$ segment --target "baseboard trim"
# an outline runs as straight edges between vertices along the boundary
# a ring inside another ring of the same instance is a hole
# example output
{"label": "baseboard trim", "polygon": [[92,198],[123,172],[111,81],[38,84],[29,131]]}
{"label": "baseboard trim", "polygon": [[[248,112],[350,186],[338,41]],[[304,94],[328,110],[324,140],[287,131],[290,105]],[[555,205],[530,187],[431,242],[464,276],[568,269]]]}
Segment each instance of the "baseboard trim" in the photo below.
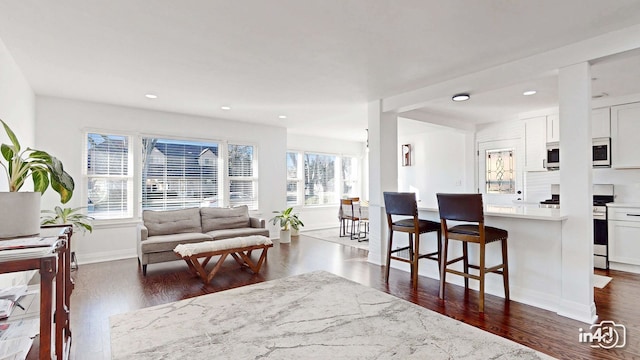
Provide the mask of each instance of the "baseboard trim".
{"label": "baseboard trim", "polygon": [[137,256],[137,252],[135,248],[130,249],[120,250],[114,251],[100,252],[84,254],[76,253],[77,260],[79,265],[111,261],[134,258],[138,257]]}

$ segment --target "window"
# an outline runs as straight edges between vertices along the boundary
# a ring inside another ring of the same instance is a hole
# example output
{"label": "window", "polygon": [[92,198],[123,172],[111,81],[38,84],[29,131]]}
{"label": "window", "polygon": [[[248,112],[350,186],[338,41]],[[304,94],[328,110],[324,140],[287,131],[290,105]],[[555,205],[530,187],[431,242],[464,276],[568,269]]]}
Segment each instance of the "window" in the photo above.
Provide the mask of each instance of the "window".
{"label": "window", "polygon": [[246,205],[251,209],[258,209],[257,189],[258,185],[258,180],[256,173],[255,150],[253,146],[249,145],[242,145],[228,144],[228,167],[229,189],[229,204],[232,206]]}
{"label": "window", "polygon": [[343,156],[341,166],[342,170],[341,174],[342,184],[342,197],[345,198],[356,197],[360,194],[360,190],[359,186],[360,182],[359,162],[356,157]]}
{"label": "window", "polygon": [[287,206],[293,206],[300,205],[302,202],[304,185],[302,175],[301,158],[301,154],[297,152],[287,152],[287,190]]}
{"label": "window", "polygon": [[287,171],[287,202],[288,206],[305,205],[317,205],[338,204],[340,197],[358,197],[360,193],[360,176],[359,161],[358,157],[288,151],[286,155]]}
{"label": "window", "polygon": [[163,210],[205,206],[221,206],[219,190],[218,158],[219,154],[219,144],[214,142],[200,142],[152,138],[142,138],[142,210]]}
{"label": "window", "polygon": [[[193,207],[216,207],[248,205],[251,210],[258,210],[258,184],[256,154],[255,147],[251,145],[226,144],[219,142],[207,142],[151,138],[142,138],[142,209],[163,210]],[[226,175],[218,169],[228,168]]]}
{"label": "window", "polygon": [[515,168],[514,161],[514,149],[502,149],[498,150],[486,150],[486,194],[515,194],[515,176],[514,172]]}
{"label": "window", "polygon": [[87,196],[87,214],[97,219],[106,219],[129,218],[133,216],[132,207],[133,185],[131,141],[128,136],[88,133],[86,139],[86,174]]}
{"label": "window", "polygon": [[337,156],[333,155],[327,155],[307,153],[304,156],[305,197],[305,205],[313,205],[334,204],[338,204],[337,174],[336,170],[337,160]]}

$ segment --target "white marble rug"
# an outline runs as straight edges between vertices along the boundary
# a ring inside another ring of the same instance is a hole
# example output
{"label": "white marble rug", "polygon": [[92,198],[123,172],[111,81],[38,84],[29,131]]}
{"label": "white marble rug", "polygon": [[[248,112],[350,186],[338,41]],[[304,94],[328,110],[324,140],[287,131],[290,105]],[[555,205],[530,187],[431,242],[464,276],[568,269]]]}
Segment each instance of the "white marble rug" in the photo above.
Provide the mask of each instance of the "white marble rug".
{"label": "white marble rug", "polygon": [[613,279],[611,277],[594,274],[593,275],[593,281],[594,287],[602,289],[603,288]]}
{"label": "white marble rug", "polygon": [[359,242],[356,240],[351,240],[349,236],[345,237],[339,237],[340,229],[337,227],[335,228],[304,231],[299,234],[311,237],[344,245],[358,248],[368,250],[368,241],[363,241]]}
{"label": "white marble rug", "polygon": [[110,317],[112,359],[356,359],[553,359],[548,356],[529,348],[418,306],[406,301],[326,272],[319,271],[242,287],[122,314]]}

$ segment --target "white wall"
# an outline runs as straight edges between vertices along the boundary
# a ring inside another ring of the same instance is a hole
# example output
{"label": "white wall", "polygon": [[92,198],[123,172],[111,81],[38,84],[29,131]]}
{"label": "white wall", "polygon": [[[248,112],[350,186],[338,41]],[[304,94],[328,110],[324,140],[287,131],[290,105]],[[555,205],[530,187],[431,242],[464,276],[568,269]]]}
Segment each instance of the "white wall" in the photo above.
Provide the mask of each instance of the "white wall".
{"label": "white wall", "polygon": [[[0,41],[0,118],[6,122],[18,138],[22,147],[34,147],[34,108],[35,98],[34,93],[26,79],[1,40]],[[30,276],[31,272],[22,272],[24,273],[0,274],[0,288],[17,284],[24,284]],[[0,169],[0,191],[6,191],[9,189],[5,171]],[[0,143],[9,143],[9,140],[5,133],[4,128],[0,128]],[[25,184],[24,189],[28,190],[33,188],[30,184]]]}
{"label": "white wall", "polygon": [[[76,183],[73,199],[65,206],[75,207],[87,205],[82,195],[85,184],[82,177],[84,136],[87,130],[98,130],[117,133],[162,135],[176,138],[238,141],[252,143],[258,145],[259,177],[259,210],[251,214],[268,219],[272,211],[286,207],[286,129],[282,128],[217,119],[162,112],[42,96],[36,98],[36,144],[60,159]],[[95,231],[85,237],[74,235],[74,248],[80,263],[134,257],[136,253],[136,224],[138,218],[126,223],[112,224],[95,223]],[[60,203],[56,192],[49,191],[43,198],[43,208],[51,208]],[[135,185],[139,186],[140,173],[136,173]]]}
{"label": "white wall", "polygon": [[[28,82],[1,40],[0,41],[0,119],[4,120],[16,135],[22,147],[34,147],[34,128],[35,118],[34,113],[35,95]],[[8,190],[8,184],[6,179],[6,175],[3,171],[0,181],[0,191],[4,191]],[[0,131],[0,142],[8,144],[9,140],[3,128]]]}
{"label": "white wall", "polygon": [[[400,118],[398,125],[399,130],[398,141],[398,159],[401,158],[400,145],[410,143],[412,150],[411,166],[402,166],[400,160],[398,160],[398,191],[416,192],[420,207],[437,207],[436,192],[452,192],[456,193],[473,191],[474,170],[473,165],[473,155],[474,151],[472,134],[449,128],[421,123],[417,121]],[[412,131],[403,131],[409,127]]]}
{"label": "white wall", "polygon": [[[365,162],[367,162],[366,154],[364,150],[365,146],[363,142],[341,140],[317,137],[290,134],[287,138],[287,150],[303,151],[332,154],[353,156],[358,158],[360,166],[360,172],[364,180],[367,176]],[[338,212],[339,204],[334,205],[320,206],[298,206],[294,209],[299,215],[301,219],[305,224],[304,230],[310,230],[334,227],[338,227],[339,223],[338,218]],[[366,190],[369,181],[363,181],[361,184],[360,198],[364,199],[368,199],[368,194]]]}

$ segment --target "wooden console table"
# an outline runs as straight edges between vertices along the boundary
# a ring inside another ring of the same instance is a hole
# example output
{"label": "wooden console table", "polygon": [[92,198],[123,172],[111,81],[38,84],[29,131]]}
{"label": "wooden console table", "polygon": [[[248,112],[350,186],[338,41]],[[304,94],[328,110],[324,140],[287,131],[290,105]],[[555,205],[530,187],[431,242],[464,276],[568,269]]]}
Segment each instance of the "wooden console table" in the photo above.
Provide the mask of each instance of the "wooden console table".
{"label": "wooden console table", "polygon": [[[40,276],[40,308],[39,359],[52,359],[52,343],[54,348],[55,359],[64,359],[68,358],[71,345],[71,334],[69,318],[69,311],[70,297],[73,287],[70,275],[70,248],[69,243],[72,232],[72,226],[63,227],[45,228],[41,230],[40,236],[44,237],[57,236],[58,240],[53,246],[50,253],[44,255],[0,262],[0,273],[7,273],[20,271],[39,270]],[[52,320],[56,324],[53,330]],[[55,297],[55,312],[54,308],[54,295]]]}

